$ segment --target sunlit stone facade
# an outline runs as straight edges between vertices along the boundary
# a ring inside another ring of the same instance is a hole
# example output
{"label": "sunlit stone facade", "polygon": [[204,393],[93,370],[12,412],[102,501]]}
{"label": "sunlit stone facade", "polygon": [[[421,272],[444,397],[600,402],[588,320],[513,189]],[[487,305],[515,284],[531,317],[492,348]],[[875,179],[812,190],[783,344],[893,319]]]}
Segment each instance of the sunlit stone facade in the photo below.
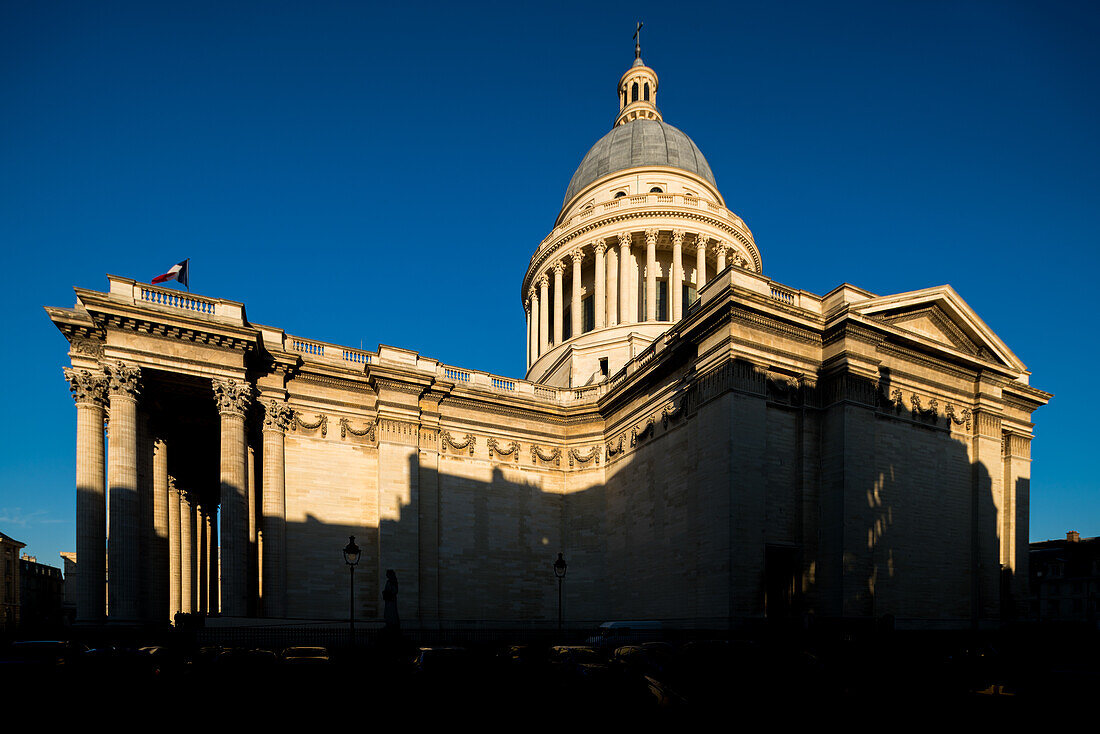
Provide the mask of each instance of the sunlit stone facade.
{"label": "sunlit stone facade", "polygon": [[769,280],[752,233],[724,202],[708,164],[691,139],[664,121],[656,106],[657,75],[638,59],[619,82],[616,126],[583,158],[552,231],[536,248],[519,290],[526,316],[527,379],[496,376],[386,345],[373,352],[328,344],[250,321],[241,303],[165,289],[110,275],[107,292],[77,289],[75,307],[46,309],[71,346],[66,374],[76,403],[76,485],[80,620],[165,621],[178,611],[217,613],[227,618],[334,619],[347,615],[347,573],[339,552],[350,534],[364,550],[357,578],[356,616],[380,621],[385,569],[397,570],[402,621],[421,626],[557,622],[557,588],[551,566],[559,551],[566,556],[565,615],[574,624],[647,617],[670,625],[725,628],[776,616],[866,620],[890,615],[902,626],[963,626],[1012,616],[1025,594],[1032,412],[1051,397],[1030,385],[1026,367],[948,285],[883,297],[844,283],[822,297]]}

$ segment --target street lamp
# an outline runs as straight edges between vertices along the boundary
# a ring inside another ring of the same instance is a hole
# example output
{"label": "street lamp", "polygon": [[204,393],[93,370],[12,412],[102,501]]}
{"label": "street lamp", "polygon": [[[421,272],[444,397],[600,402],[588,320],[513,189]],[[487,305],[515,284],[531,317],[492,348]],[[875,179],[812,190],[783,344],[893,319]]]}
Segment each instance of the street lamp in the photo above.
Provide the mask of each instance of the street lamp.
{"label": "street lamp", "polygon": [[349,542],[343,549],[343,554],[345,563],[349,568],[349,614],[350,628],[352,636],[352,643],[354,646],[354,568],[358,563],[362,552],[355,542],[354,536],[349,536]]}
{"label": "street lamp", "polygon": [[567,571],[567,564],[563,557],[563,555],[560,551],[557,558],[553,565],[555,575],[558,580],[558,624],[559,632],[561,632],[563,626],[562,609],[562,584]]}

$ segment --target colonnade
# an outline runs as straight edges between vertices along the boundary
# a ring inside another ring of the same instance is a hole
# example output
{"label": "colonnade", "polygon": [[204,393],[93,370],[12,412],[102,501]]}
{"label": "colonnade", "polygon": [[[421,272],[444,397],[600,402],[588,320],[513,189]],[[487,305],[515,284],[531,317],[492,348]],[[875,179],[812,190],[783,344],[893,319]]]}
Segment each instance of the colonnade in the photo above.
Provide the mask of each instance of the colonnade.
{"label": "colonnade", "polygon": [[[253,453],[248,447],[247,416],[252,404],[252,386],[240,380],[212,378],[213,397],[220,417],[218,485],[189,474],[188,457],[171,455],[181,437],[171,431],[160,432],[141,404],[142,376],[141,368],[118,361],[93,369],[64,369],[77,407],[76,479],[77,493],[77,619],[86,622],[163,622],[178,612],[244,616],[256,613],[260,585],[256,525],[262,524],[265,537],[263,570],[264,610],[268,616],[285,616],[285,486],[284,439],[292,411],[283,400],[272,400],[264,407],[262,480],[258,489],[250,463]],[[256,523],[257,493],[262,495],[261,521]],[[170,473],[171,466],[183,470],[185,482]],[[169,416],[157,416],[162,424],[169,423]],[[186,487],[187,480],[204,486]]]}
{"label": "colonnade", "polygon": [[[563,275],[571,266],[572,278],[569,300],[571,339],[585,332],[641,321],[658,321],[658,246],[662,229],[651,228],[640,232],[622,231],[612,240],[601,238],[581,245],[548,263],[532,278],[525,305],[527,320],[527,362],[528,368],[541,356],[564,341],[564,314],[566,306]],[[732,243],[720,240],[714,242],[704,233],[690,233],[677,229],[671,231],[668,241],[671,245],[671,265],[667,278],[668,309],[664,321],[675,322],[683,317],[681,286],[689,280],[684,261],[685,250],[695,253],[694,284],[697,290],[706,284],[708,252],[713,254],[713,273],[725,270],[728,261],[741,267],[749,267],[749,262]],[[595,315],[588,329],[582,329],[582,262],[592,260],[593,311]],[[635,267],[635,234],[644,241],[645,258]],[[635,275],[644,278],[644,313],[639,312],[640,287]]]}

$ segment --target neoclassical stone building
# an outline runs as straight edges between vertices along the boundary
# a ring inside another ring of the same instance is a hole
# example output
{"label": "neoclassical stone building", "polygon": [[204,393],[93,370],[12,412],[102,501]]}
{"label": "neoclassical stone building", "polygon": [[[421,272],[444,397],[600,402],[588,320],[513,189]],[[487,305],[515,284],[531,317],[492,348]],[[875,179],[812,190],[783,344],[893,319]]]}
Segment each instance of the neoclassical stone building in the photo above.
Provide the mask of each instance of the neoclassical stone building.
{"label": "neoclassical stone building", "polygon": [[803,613],[820,618],[869,619],[893,614],[899,625],[964,626],[1010,615],[1025,595],[1032,412],[1051,396],[1031,386],[1025,366],[948,285],[883,297],[844,283],[822,297],[769,280],[751,230],[728,209],[704,156],[690,138],[664,121],[656,105],[658,76],[638,58],[618,83],[619,114],[612,129],[590,149],[570,182],[554,228],[535,250],[519,291],[527,315],[526,380],[491,375],[385,345],[372,352],[321,342],[253,322],[240,302],[177,292],[111,275],[107,292],[77,289],[75,307],[46,309],[71,346],[66,374],[76,403],[78,614],[83,620],[160,621],[179,611],[219,612],[223,617],[341,618],[347,611],[347,573],[338,551],[352,534],[364,551],[358,574],[357,616],[381,619],[380,581],[389,567],[401,578],[401,616],[419,625],[554,621],[557,589],[550,565],[560,550],[567,557],[566,614],[575,624],[650,617],[670,625],[722,627]]}

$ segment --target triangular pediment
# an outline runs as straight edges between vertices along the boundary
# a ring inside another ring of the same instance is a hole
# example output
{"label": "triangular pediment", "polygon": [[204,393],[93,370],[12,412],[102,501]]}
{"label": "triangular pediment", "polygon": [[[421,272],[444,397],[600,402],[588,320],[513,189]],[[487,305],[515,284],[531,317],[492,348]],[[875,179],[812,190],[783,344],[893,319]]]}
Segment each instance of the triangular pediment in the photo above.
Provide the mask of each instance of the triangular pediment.
{"label": "triangular pediment", "polygon": [[853,305],[852,312],[860,314],[871,320],[937,343],[984,361],[999,363],[1016,370],[1025,371],[1025,366],[949,285],[924,290],[873,298]]}

